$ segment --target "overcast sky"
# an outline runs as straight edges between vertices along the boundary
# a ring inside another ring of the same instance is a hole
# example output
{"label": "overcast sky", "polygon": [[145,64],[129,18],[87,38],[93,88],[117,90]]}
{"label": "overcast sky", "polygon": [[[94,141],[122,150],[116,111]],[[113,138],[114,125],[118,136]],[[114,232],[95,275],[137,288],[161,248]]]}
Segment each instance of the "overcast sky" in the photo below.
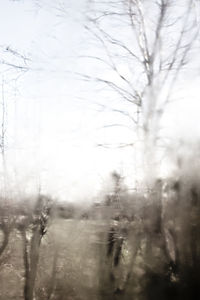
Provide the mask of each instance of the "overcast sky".
{"label": "overcast sky", "polygon": [[[110,172],[115,169],[129,176],[128,184],[134,183],[136,170],[134,168],[135,153],[131,147],[123,149],[105,149],[96,145],[109,143],[116,144],[130,142],[134,139],[134,134],[129,124],[120,116],[104,110],[98,103],[104,104],[110,96],[109,92],[104,92],[104,100],[87,84],[77,79],[73,72],[84,72],[89,66],[80,56],[85,53],[95,51],[87,39],[87,34],[84,28],[85,16],[87,9],[86,0],[48,1],[21,0],[15,1],[5,0],[0,2],[0,42],[2,58],[6,60],[13,59],[5,52],[5,47],[15,50],[27,57],[27,67],[29,71],[23,73],[1,65],[1,79],[4,83],[4,90],[7,107],[7,163],[11,178],[11,185],[21,191],[31,192],[38,188],[39,180],[43,191],[68,200],[80,200],[95,194],[104,183]],[[179,135],[191,136],[191,130],[194,136],[199,136],[199,82],[198,78],[187,83],[187,88],[180,91],[180,97],[190,98],[190,102],[186,101],[176,104],[176,110],[170,108],[166,123],[167,133],[175,137]],[[128,127],[108,128],[102,128],[113,123],[122,123]],[[65,3],[64,11],[57,10],[57,3]],[[18,63],[23,60],[14,58]],[[97,68],[95,64],[89,68]]]}
{"label": "overcast sky", "polygon": [[[93,102],[94,93],[90,92],[83,82],[74,78],[70,71],[82,71],[88,67],[77,58],[88,46],[85,40],[84,22],[85,22],[84,12],[86,5],[83,0],[79,1],[66,1],[65,12],[61,14],[53,3],[48,1],[41,1],[39,7],[36,1],[11,1],[7,0],[0,3],[0,31],[2,51],[5,61],[12,59],[3,51],[8,46],[29,58],[27,65],[30,70],[22,74],[11,68],[3,68],[1,73],[5,81],[4,88],[7,105],[7,127],[9,128],[7,154],[7,162],[9,169],[12,174],[14,187],[18,183],[18,190],[31,191],[37,187],[38,181],[40,181],[44,192],[52,193],[68,200],[84,198],[90,195],[94,195],[110,172],[115,169],[122,171],[131,160],[126,159],[131,150],[109,150],[96,146],[103,142],[108,143],[111,137],[115,143],[119,141],[119,136],[124,134],[120,128],[116,131],[114,135],[110,133],[112,129],[104,130],[102,126],[112,123],[109,114],[99,112],[99,107],[94,103],[98,102],[98,95]],[[20,73],[20,77],[15,81],[11,80],[17,78]]]}

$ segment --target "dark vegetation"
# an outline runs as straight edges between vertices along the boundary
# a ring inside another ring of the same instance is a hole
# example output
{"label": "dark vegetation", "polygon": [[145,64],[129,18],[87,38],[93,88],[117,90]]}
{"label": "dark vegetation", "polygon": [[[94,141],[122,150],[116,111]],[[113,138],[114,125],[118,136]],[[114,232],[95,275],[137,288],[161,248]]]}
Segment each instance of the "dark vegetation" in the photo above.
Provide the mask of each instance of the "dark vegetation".
{"label": "dark vegetation", "polygon": [[182,176],[175,180],[157,180],[151,188],[141,191],[129,192],[123,183],[122,177],[116,173],[112,173],[113,191],[84,210],[80,205],[56,202],[48,197],[40,195],[35,199],[18,202],[14,205],[2,203],[1,210],[0,278],[1,284],[0,299],[91,299],[146,299],[151,300],[164,299],[177,299],[186,300],[200,298],[199,280],[200,276],[200,222],[199,218],[200,204],[200,190],[197,177]]}

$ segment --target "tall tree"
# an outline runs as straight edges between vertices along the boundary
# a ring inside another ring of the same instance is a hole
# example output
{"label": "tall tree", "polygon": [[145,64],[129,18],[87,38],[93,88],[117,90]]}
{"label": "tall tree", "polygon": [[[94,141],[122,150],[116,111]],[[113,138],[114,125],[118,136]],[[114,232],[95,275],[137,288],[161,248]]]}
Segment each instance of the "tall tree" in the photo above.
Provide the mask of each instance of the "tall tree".
{"label": "tall tree", "polygon": [[[87,56],[88,58],[96,61],[100,65],[103,70],[100,75],[88,73],[83,75],[85,80],[93,80],[102,85],[102,87],[111,89],[115,94],[116,106],[113,105],[113,111],[121,114],[130,120],[134,124],[138,140],[143,140],[145,147],[147,161],[154,161],[154,157],[161,138],[160,130],[163,117],[165,114],[168,104],[177,99],[175,94],[180,83],[191,76],[191,67],[195,62],[195,55],[199,37],[198,8],[200,2],[191,0],[178,1],[170,0],[154,0],[146,1],[138,0],[100,1],[92,0],[90,3],[86,28],[96,42],[98,47],[95,53]],[[120,106],[118,106],[119,100],[121,100]]]}

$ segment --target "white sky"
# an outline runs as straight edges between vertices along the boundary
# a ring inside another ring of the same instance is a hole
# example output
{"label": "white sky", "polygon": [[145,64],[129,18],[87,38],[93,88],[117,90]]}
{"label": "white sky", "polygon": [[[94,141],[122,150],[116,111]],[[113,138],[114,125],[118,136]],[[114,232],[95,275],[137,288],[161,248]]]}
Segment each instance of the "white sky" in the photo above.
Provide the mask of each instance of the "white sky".
{"label": "white sky", "polygon": [[[114,169],[123,170],[130,161],[126,159],[127,151],[101,149],[95,145],[99,143],[110,141],[110,136],[118,142],[118,136],[123,129],[119,129],[110,135],[112,129],[102,130],[102,126],[106,122],[105,117],[109,121],[111,116],[97,112],[90,98],[93,97],[82,82],[74,79],[68,71],[73,70],[77,71],[80,69],[79,62],[76,57],[81,54],[82,49],[86,49],[87,45],[84,40],[84,30],[83,26],[84,16],[84,1],[67,1],[67,14],[62,18],[55,16],[55,8],[50,6],[48,1],[43,1],[44,7],[36,7],[33,1],[11,1],[7,0],[0,2],[0,45],[9,47],[30,57],[30,71],[24,74],[15,82],[9,82],[4,89],[8,108],[7,125],[9,129],[7,156],[8,166],[13,175],[13,185],[20,191],[31,191],[36,188],[40,179],[43,190],[68,200],[83,199],[89,195],[94,195],[101,184],[104,177]],[[4,78],[5,82],[16,76],[14,70],[2,73]]]}
{"label": "white sky", "polygon": [[[86,7],[86,0],[66,0],[66,14],[60,17],[60,12],[55,10],[55,3],[63,1],[5,0],[0,2],[0,46],[7,46],[30,57],[29,65],[31,69],[16,81],[11,81],[16,75],[15,71],[5,71],[1,73],[5,81],[5,96],[7,104],[7,114],[8,140],[7,157],[8,166],[12,179],[9,184],[19,191],[27,193],[37,188],[39,179],[44,191],[67,200],[80,200],[95,194],[105,179],[112,170],[116,169],[129,176],[129,183],[134,182],[133,170],[135,155],[131,148],[123,149],[105,149],[95,145],[99,143],[114,143],[131,141],[134,137],[133,130],[117,127],[102,130],[102,126],[116,123],[124,122],[123,117],[109,112],[98,112],[96,103],[102,100],[84,83],[75,79],[75,77],[68,71],[72,70],[77,72],[87,70],[87,64],[77,58],[87,50],[88,45],[85,31],[83,26]],[[199,114],[199,78],[194,83],[188,83],[188,87],[180,93],[181,97],[185,96],[188,100],[176,106],[177,112],[169,109],[167,133],[171,135],[191,135],[191,130],[195,137],[200,135]],[[35,4],[42,3],[41,7]],[[193,104],[188,102],[189,97]]]}

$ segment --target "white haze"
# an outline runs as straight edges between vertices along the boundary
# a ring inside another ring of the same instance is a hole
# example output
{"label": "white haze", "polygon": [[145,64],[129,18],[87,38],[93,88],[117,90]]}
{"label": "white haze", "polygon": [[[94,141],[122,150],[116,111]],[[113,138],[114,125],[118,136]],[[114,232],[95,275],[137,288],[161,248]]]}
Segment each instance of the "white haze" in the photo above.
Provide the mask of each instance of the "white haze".
{"label": "white haze", "polygon": [[[98,102],[104,104],[111,95],[109,91],[104,92],[105,99],[103,100],[87,85],[76,78],[70,71],[77,72],[87,70],[88,64],[77,57],[86,52],[88,45],[87,34],[84,29],[83,23],[85,22],[84,12],[87,8],[86,0],[78,1],[67,1],[66,14],[61,16],[61,12],[56,10],[56,4],[60,1],[13,1],[5,0],[0,2],[0,45],[4,47],[8,46],[30,58],[30,70],[19,77],[16,70],[1,68],[1,75],[4,81],[5,96],[7,107],[7,141],[6,156],[10,191],[18,195],[36,193],[40,187],[44,192],[68,201],[80,201],[96,195],[111,171],[117,170],[129,178],[127,184],[134,187],[136,171],[140,172],[134,169],[135,159],[135,153],[132,147],[118,149],[114,146],[108,149],[96,145],[100,144],[109,144],[128,143],[134,140],[134,133],[124,118],[98,106]],[[190,138],[192,143],[193,139],[200,138],[199,111],[200,80],[198,75],[195,81],[188,82],[177,91],[180,100],[168,107],[168,113],[163,122],[164,133],[171,142]],[[102,128],[107,125],[121,122],[128,127],[118,127]],[[167,174],[174,166],[164,167],[163,173]],[[96,68],[95,63],[91,68]]]}

